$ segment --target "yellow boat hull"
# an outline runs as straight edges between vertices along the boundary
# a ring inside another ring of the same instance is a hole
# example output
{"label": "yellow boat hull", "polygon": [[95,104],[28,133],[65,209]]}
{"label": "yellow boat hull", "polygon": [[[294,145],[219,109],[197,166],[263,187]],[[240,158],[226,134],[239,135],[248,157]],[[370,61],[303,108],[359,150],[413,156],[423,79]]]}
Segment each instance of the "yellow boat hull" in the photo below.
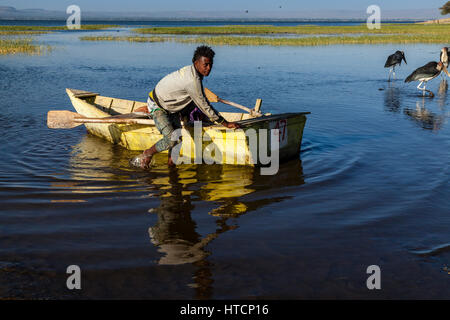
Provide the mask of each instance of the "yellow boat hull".
{"label": "yellow boat hull", "polygon": [[[182,158],[193,163],[215,163],[245,165],[251,165],[260,164],[260,154],[268,155],[272,153],[271,136],[270,129],[279,129],[278,144],[279,160],[282,161],[298,157],[300,150],[304,127],[306,122],[306,113],[293,113],[263,116],[252,119],[249,114],[241,113],[229,113],[225,112],[221,115],[229,121],[239,121],[244,129],[231,130],[219,125],[209,125],[201,128],[201,139],[194,140],[194,127],[185,127],[187,135],[183,135],[182,142],[178,147]],[[107,140],[114,144],[118,144],[130,150],[144,150],[149,148],[163,137],[158,130],[155,125],[87,123],[85,125],[88,132]],[[67,93],[77,113],[87,117],[97,118],[108,117],[112,115],[130,113],[147,103],[142,102],[105,97],[85,91],[70,89],[66,89]],[[256,144],[257,148],[253,147],[252,143]],[[253,135],[257,141],[252,140]]]}

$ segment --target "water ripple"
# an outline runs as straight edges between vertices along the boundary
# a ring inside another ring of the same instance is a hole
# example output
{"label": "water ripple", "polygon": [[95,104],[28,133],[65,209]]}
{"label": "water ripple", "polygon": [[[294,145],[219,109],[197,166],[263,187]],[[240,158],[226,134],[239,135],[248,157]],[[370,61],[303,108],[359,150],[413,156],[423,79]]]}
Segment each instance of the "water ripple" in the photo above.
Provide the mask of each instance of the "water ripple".
{"label": "water ripple", "polygon": [[442,255],[448,252],[450,252],[450,243],[444,243],[446,244],[437,245],[433,247],[428,249],[423,249],[415,250],[411,251],[416,255],[425,257],[438,256]]}

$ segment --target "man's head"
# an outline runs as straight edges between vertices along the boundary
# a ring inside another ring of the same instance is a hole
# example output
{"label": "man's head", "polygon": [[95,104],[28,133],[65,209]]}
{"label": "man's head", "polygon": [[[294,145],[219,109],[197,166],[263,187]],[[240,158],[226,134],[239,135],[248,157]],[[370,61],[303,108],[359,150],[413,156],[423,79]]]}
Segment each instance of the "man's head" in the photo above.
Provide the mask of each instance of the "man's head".
{"label": "man's head", "polygon": [[213,61],[215,53],[214,52],[210,47],[206,46],[200,46],[196,48],[196,49],[192,60],[194,64],[194,66],[198,73],[199,73],[203,76],[208,76],[211,70],[213,65]]}

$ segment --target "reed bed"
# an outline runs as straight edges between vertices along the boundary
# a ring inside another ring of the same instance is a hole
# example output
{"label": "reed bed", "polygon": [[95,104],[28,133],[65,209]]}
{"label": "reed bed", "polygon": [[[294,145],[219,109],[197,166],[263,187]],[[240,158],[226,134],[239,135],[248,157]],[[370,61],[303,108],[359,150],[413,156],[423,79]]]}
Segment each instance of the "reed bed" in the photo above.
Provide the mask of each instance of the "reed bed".
{"label": "reed bed", "polygon": [[81,40],[90,41],[117,41],[140,42],[167,42],[190,43],[199,43],[218,46],[220,45],[239,46],[245,45],[250,46],[311,46],[334,45],[357,44],[386,44],[395,43],[399,44],[416,43],[450,43],[450,34],[440,35],[373,35],[351,36],[320,36],[296,38],[270,37],[255,37],[223,36],[195,37],[180,37],[136,36],[129,37],[123,36],[80,37]]}
{"label": "reed bed", "polygon": [[211,27],[164,27],[142,28],[133,29],[133,32],[140,34],[167,34],[190,35],[217,35],[244,34],[248,35],[255,34],[267,35],[272,34],[331,34],[335,35],[352,34],[391,34],[395,35],[402,34],[433,35],[442,35],[450,33],[450,25],[435,25],[413,24],[382,24],[380,29],[368,29],[366,24],[351,26],[320,26],[310,25],[288,26],[255,25],[250,26],[234,25]]}
{"label": "reed bed", "polygon": [[[13,54],[17,54],[21,53],[26,54],[40,54],[51,51],[51,46],[41,46],[33,44],[33,38],[24,38],[20,36],[26,36],[50,33],[56,31],[68,31],[67,26],[0,26],[0,49],[0,55]],[[118,25],[81,25],[81,30],[98,30],[116,27]]]}
{"label": "reed bed", "polygon": [[150,37],[136,36],[83,36],[79,39],[85,41],[118,41],[139,42],[159,42],[172,41],[176,38],[172,37],[164,37],[154,36]]}
{"label": "reed bed", "polygon": [[38,55],[50,50],[52,49],[48,46],[40,46],[33,43],[33,39],[29,38],[25,38],[11,39],[0,38],[0,55],[15,54],[23,54]]}
{"label": "reed bed", "polygon": [[35,35],[49,33],[46,31],[4,31],[0,30],[0,35],[4,36],[15,35]]}
{"label": "reed bed", "polygon": [[185,43],[202,43],[212,45],[242,45],[259,46],[263,45],[278,46],[311,46],[334,45],[357,44],[397,44],[420,43],[446,43],[450,42],[450,34],[445,35],[396,35],[374,36],[327,36],[315,37],[293,38],[281,38],[259,37],[232,37],[222,36],[210,37],[188,38],[175,38],[175,41]]}

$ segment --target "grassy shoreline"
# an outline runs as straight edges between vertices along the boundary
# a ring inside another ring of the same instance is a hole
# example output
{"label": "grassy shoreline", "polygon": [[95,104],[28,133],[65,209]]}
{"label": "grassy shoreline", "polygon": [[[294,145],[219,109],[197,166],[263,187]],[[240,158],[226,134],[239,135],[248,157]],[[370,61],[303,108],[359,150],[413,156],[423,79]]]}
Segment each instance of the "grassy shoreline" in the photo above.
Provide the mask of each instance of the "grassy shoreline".
{"label": "grassy shoreline", "polygon": [[365,36],[331,36],[295,38],[286,38],[278,37],[274,38],[268,37],[250,37],[228,36],[192,37],[168,37],[154,36],[148,37],[140,36],[109,36],[89,37],[91,36],[79,37],[83,41],[117,41],[140,42],[167,42],[190,43],[199,43],[218,46],[220,45],[241,46],[310,46],[333,45],[356,44],[397,44],[420,43],[446,43],[450,42],[450,35],[394,35]]}
{"label": "grassy shoreline", "polygon": [[[222,45],[237,46],[313,46],[359,44],[406,44],[410,43],[445,44],[450,43],[450,25],[425,24],[382,24],[381,29],[368,29],[365,24],[354,26],[320,26],[310,25],[288,26],[256,25],[234,25],[215,27],[160,27],[131,29],[135,36],[81,36],[80,41],[110,41],[198,43],[218,46]],[[31,38],[8,38],[8,36],[27,35],[33,35],[58,31],[70,31],[66,26],[0,26],[0,55],[21,53],[32,54],[39,54],[52,48],[49,47],[34,45]],[[82,25],[80,30],[100,30],[117,27],[117,25]],[[307,35],[304,37],[282,37],[289,34],[298,35]],[[270,35],[277,35],[275,38]]]}
{"label": "grassy shoreline", "polygon": [[[32,55],[36,54],[38,55],[51,50],[51,46],[41,46],[33,44],[33,39],[29,37],[24,38],[19,36],[29,36],[50,33],[56,31],[71,31],[65,26],[0,26],[0,55],[17,54],[28,54]],[[116,25],[81,25],[81,30],[101,30],[115,27],[119,27]]]}
{"label": "grassy shoreline", "polygon": [[138,28],[131,30],[138,34],[166,34],[189,35],[223,35],[238,34],[252,35],[259,34],[263,35],[278,34],[303,34],[307,35],[334,34],[340,35],[345,34],[392,34],[396,35],[403,34],[424,34],[437,35],[450,34],[450,25],[443,25],[403,24],[382,24],[380,29],[368,29],[366,24],[352,26],[322,26],[310,25],[288,26],[254,25],[248,26],[244,25],[232,25],[216,27],[209,26],[201,27],[166,27]]}
{"label": "grassy shoreline", "polygon": [[83,41],[118,41],[139,42],[165,42],[172,41],[176,38],[172,37],[168,37],[154,36],[149,37],[137,36],[83,36],[79,38],[79,39]]}
{"label": "grassy shoreline", "polygon": [[[168,42],[191,43],[202,43],[212,45],[243,45],[256,46],[260,45],[279,46],[310,46],[356,44],[396,44],[419,43],[450,43],[450,25],[397,24],[382,24],[381,29],[368,29],[365,24],[354,26],[326,26],[304,25],[297,26],[245,25],[234,25],[215,27],[208,26],[204,27],[168,27],[138,28],[132,30],[137,36],[121,37],[114,36],[96,37],[81,37],[80,39],[86,41],[118,41],[141,42]],[[306,35],[306,37],[282,37],[288,35]],[[270,35],[277,35],[277,37],[270,37]],[[181,35],[185,37],[177,37]]]}

